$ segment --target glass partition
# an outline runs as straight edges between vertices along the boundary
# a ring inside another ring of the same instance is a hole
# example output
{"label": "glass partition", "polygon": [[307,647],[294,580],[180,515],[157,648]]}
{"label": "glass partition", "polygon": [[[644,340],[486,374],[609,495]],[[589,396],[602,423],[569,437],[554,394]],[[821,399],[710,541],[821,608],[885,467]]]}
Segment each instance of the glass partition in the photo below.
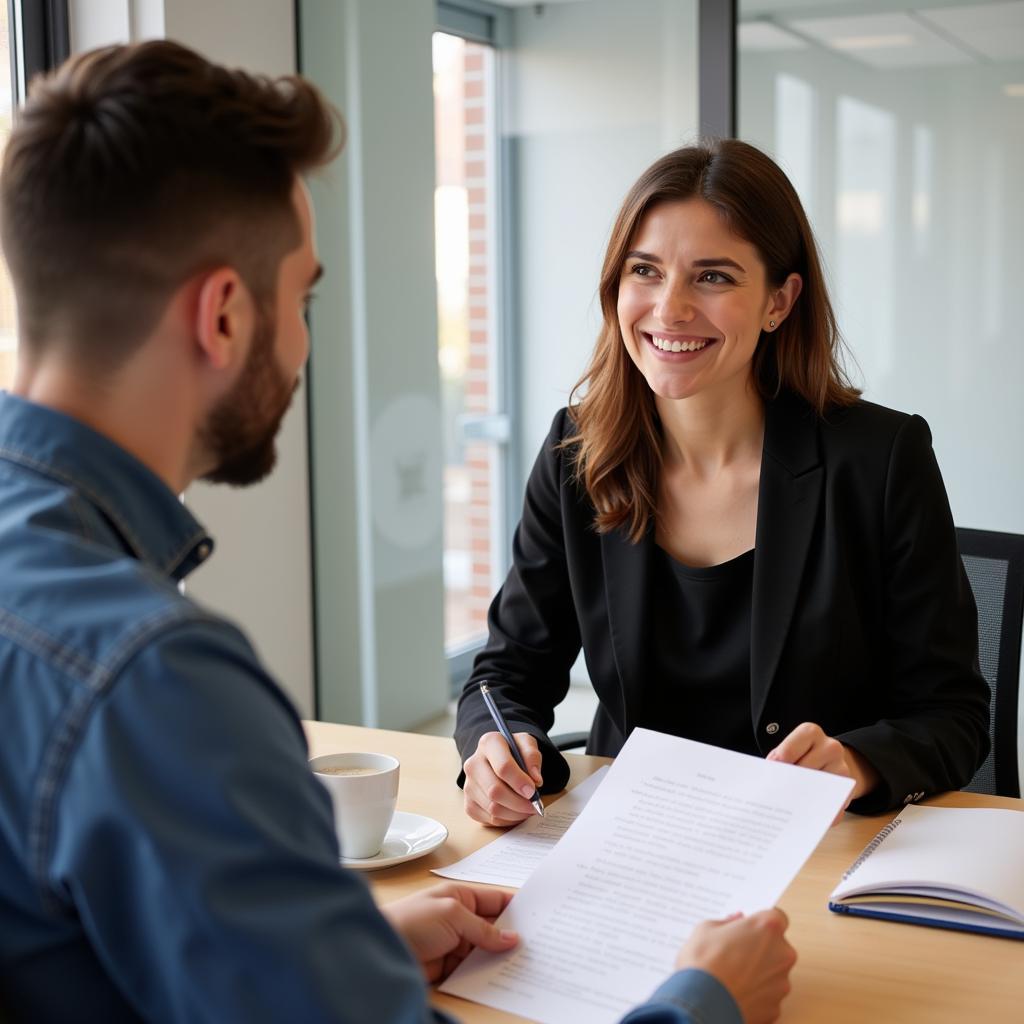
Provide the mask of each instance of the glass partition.
{"label": "glass partition", "polygon": [[881,3],[744,0],[739,7],[739,135],[774,154],[800,191],[823,251],[839,319],[868,399],[924,415],[928,419],[958,525],[1024,533],[1024,483],[1019,446],[1024,433],[1024,403],[1020,399],[1024,360],[1018,283],[1024,273],[1024,45],[1024,2],[939,4],[935,1]]}

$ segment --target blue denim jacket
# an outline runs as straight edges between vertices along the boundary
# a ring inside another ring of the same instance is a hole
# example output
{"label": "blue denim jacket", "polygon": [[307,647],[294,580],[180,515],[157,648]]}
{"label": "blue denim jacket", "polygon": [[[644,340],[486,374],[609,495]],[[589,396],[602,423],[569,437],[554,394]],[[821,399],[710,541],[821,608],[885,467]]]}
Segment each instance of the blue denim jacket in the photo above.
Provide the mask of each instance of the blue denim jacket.
{"label": "blue denim jacket", "polygon": [[[450,1020],[428,1007],[420,968],[375,908],[362,878],[340,868],[329,798],[308,771],[306,746],[298,717],[238,629],[180,594],[177,583],[209,555],[213,544],[173,492],[130,454],[76,420],[10,395],[0,395],[0,1017],[36,1022],[84,1021],[335,1022],[379,1024]],[[692,970],[675,975],[631,1020],[683,1024],[694,1010],[712,1023],[740,1020],[729,993],[707,975]]]}

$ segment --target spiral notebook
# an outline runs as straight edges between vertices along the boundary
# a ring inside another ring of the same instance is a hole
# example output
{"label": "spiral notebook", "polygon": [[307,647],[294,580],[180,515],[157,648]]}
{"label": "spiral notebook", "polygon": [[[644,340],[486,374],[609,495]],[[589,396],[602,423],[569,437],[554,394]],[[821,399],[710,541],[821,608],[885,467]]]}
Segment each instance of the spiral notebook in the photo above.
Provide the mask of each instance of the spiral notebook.
{"label": "spiral notebook", "polygon": [[874,837],[829,897],[830,911],[937,927],[1024,939],[1024,812],[998,808],[958,808],[909,805]]}

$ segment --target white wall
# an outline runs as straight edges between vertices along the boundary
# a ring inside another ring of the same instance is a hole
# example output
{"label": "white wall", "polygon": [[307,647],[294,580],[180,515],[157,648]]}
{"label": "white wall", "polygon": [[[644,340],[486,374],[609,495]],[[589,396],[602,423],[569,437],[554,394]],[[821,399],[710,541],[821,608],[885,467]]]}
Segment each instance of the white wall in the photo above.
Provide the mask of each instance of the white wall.
{"label": "white wall", "polygon": [[[297,395],[278,440],[279,467],[269,479],[256,487],[240,490],[197,484],[186,494],[186,502],[215,538],[216,552],[212,560],[188,578],[188,591],[193,597],[227,615],[243,627],[268,666],[306,718],[313,715],[313,654],[306,398],[304,387]],[[295,23],[291,0],[81,0],[72,0],[69,6],[73,50],[164,35],[197,49],[210,59],[273,75],[295,72]]]}

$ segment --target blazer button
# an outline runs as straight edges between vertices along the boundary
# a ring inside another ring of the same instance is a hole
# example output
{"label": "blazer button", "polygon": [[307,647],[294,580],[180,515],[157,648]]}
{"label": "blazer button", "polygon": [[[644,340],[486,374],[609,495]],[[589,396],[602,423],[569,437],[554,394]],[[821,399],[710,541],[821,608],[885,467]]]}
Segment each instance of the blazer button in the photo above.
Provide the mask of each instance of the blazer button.
{"label": "blazer button", "polygon": [[779,730],[779,726],[777,722],[772,722],[767,724],[766,729],[766,733],[769,735],[775,735]]}

